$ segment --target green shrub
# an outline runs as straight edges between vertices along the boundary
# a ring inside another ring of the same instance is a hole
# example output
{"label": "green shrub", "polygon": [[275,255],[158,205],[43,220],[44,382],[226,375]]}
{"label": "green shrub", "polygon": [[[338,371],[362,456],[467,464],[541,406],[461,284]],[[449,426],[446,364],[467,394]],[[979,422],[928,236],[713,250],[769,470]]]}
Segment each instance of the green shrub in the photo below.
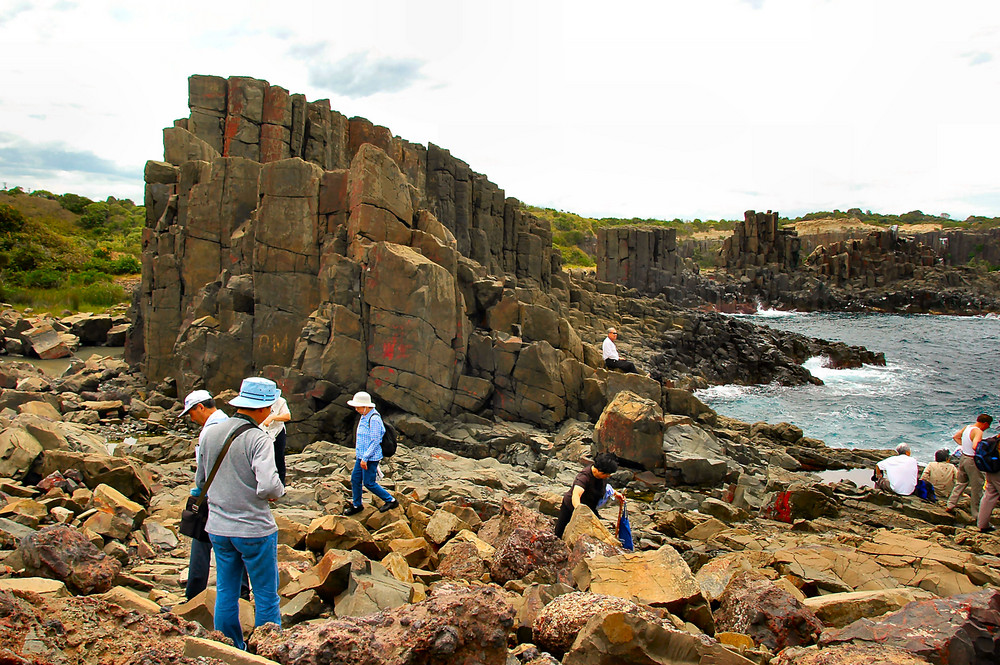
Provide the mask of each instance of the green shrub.
{"label": "green shrub", "polygon": [[58,197],[61,206],[65,209],[78,215],[83,214],[87,206],[93,203],[91,199],[75,194],[67,193]]}
{"label": "green shrub", "polygon": [[25,219],[22,213],[17,209],[7,204],[0,204],[0,232],[7,233],[20,232],[24,227],[25,223]]}
{"label": "green shrub", "polygon": [[43,262],[47,257],[44,251],[36,245],[30,243],[16,244],[10,251],[10,264],[13,269],[20,271],[26,271],[33,270]]}
{"label": "green shrub", "polygon": [[140,273],[142,268],[140,261],[133,256],[121,256],[110,262],[110,273],[116,275],[120,275]]}
{"label": "green shrub", "polygon": [[95,202],[86,206],[80,219],[80,223],[83,228],[92,230],[104,227],[108,220],[110,212],[110,206],[105,202]]}
{"label": "green shrub", "polygon": [[59,287],[63,281],[63,273],[52,268],[41,268],[20,273],[17,277],[18,281],[24,286],[31,288],[51,289]]}
{"label": "green shrub", "polygon": [[569,247],[561,247],[560,250],[563,260],[564,265],[568,266],[587,267],[591,267],[595,266],[595,262],[584,252],[578,247],[573,246]]}

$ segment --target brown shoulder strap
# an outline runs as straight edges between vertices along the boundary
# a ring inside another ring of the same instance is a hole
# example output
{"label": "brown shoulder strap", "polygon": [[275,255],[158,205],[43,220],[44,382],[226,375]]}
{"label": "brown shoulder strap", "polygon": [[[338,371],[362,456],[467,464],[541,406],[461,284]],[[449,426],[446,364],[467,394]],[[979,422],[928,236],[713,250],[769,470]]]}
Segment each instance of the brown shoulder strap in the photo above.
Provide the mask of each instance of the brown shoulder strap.
{"label": "brown shoulder strap", "polygon": [[223,459],[226,455],[234,439],[243,433],[258,426],[251,423],[244,423],[238,427],[228,436],[220,453],[207,479],[196,504],[199,509],[207,497],[208,490],[215,477]]}

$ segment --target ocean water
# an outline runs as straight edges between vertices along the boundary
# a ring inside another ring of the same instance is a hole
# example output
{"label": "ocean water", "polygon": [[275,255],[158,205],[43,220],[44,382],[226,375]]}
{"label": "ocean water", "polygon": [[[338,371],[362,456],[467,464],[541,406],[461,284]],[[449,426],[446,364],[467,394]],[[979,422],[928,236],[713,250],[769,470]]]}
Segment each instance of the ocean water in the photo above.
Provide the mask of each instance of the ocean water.
{"label": "ocean water", "polygon": [[1000,379],[994,364],[1000,355],[1000,319],[994,316],[970,317],[911,315],[782,312],[770,310],[740,317],[759,324],[884,352],[888,366],[841,370],[825,369],[822,358],[810,358],[804,366],[825,383],[821,386],[782,387],[773,385],[750,387],[728,385],[699,390],[697,396],[721,414],[747,421],[790,422],[802,428],[806,436],[818,438],[835,447],[891,448],[903,441],[911,445],[915,457],[923,464],[933,460],[934,450],[955,447],[951,436],[982,412],[991,413],[1000,425]]}

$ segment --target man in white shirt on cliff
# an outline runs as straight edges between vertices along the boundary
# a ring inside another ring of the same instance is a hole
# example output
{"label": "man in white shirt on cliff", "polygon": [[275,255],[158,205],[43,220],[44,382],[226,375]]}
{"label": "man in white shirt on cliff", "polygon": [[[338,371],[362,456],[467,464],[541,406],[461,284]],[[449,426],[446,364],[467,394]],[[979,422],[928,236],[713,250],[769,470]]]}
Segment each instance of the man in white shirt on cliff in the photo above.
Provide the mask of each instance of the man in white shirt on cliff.
{"label": "man in white shirt on cliff", "polygon": [[618,337],[617,330],[613,327],[608,329],[608,334],[603,343],[602,354],[606,369],[615,369],[620,370],[626,373],[638,373],[635,365],[630,361],[620,359],[615,342]]}

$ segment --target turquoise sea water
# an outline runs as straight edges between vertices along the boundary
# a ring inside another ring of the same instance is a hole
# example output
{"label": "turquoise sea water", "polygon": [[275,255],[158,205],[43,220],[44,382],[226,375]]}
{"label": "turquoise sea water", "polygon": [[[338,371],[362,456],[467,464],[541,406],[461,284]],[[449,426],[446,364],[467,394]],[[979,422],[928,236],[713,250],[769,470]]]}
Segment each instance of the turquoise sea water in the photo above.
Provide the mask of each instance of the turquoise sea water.
{"label": "turquoise sea water", "polygon": [[921,465],[932,460],[935,449],[954,447],[951,434],[973,421],[980,412],[991,413],[1000,425],[1000,378],[995,365],[1000,353],[1000,318],[905,315],[825,313],[794,313],[767,311],[740,317],[763,325],[825,339],[861,345],[886,354],[887,366],[847,370],[824,369],[822,358],[812,358],[804,365],[825,384],[821,386],[779,387],[716,386],[696,393],[718,413],[746,421],[791,422],[803,428],[805,435],[824,440],[829,446],[844,447],[890,448],[901,442],[909,443]]}

